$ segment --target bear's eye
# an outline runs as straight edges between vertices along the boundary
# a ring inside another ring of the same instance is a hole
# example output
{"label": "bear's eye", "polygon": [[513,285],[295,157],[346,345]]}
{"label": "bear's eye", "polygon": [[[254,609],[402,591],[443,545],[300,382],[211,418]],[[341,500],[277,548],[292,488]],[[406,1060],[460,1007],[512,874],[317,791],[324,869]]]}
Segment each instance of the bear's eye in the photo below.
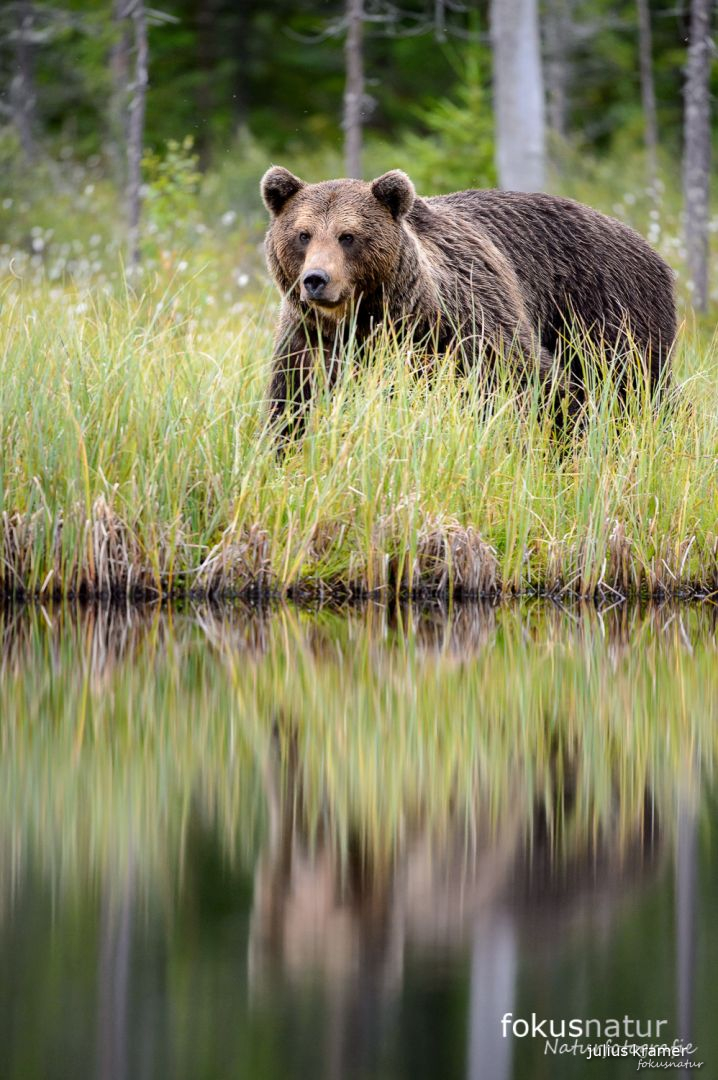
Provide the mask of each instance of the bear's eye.
{"label": "bear's eye", "polygon": [[344,233],[339,236],[339,242],[342,246],[347,247],[351,247],[354,243],[355,239],[353,234],[349,233]]}
{"label": "bear's eye", "polygon": [[310,234],[305,231],[301,231],[298,236],[299,241],[303,244],[308,243],[311,238]]}

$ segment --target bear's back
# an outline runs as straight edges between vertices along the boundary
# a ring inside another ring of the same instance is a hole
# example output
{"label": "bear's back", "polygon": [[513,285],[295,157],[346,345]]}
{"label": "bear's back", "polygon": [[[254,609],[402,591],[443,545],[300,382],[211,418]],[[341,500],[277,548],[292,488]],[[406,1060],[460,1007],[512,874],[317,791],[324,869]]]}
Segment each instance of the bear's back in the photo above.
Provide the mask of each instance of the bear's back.
{"label": "bear's back", "polygon": [[440,232],[444,221],[467,224],[467,246],[473,229],[490,239],[509,260],[518,278],[534,323],[541,326],[543,343],[551,350],[567,318],[575,314],[586,328],[617,327],[627,315],[639,341],[672,343],[676,330],[673,272],[646,240],[626,224],[572,200],[543,193],[526,193],[484,189],[419,199],[408,219],[418,238]]}

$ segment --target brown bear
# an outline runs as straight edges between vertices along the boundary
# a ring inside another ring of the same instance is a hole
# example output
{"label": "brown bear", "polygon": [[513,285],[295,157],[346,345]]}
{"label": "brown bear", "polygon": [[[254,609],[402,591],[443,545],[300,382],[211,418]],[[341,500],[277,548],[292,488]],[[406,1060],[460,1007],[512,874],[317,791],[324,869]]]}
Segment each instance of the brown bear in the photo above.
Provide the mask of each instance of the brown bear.
{"label": "brown bear", "polygon": [[[434,352],[455,349],[464,362],[490,365],[498,353],[508,358],[521,379],[534,367],[543,378],[554,368],[554,358],[571,325],[580,325],[591,341],[622,362],[641,354],[652,390],[666,383],[676,320],[672,270],[640,235],[624,224],[575,201],[539,193],[529,194],[496,190],[469,190],[443,196],[419,198],[408,175],[396,169],[370,182],[342,179],[309,185],[282,167],[271,167],[262,178],[261,192],[272,219],[265,239],[268,266],[283,296],[270,391],[270,415],[286,434],[301,422],[310,400],[317,361],[325,365],[330,383],[335,377],[343,345],[349,335],[360,345],[387,322]],[[564,349],[566,383],[580,393],[584,360]]]}

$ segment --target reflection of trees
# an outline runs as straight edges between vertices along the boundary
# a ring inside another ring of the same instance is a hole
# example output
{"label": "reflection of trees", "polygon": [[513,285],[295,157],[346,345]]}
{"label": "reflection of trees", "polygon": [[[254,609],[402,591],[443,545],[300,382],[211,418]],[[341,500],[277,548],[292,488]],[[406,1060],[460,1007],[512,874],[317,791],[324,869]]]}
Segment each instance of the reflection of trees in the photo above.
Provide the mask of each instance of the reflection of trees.
{"label": "reflection of trees", "polygon": [[697,881],[697,818],[695,810],[687,798],[679,798],[676,843],[676,886],[675,899],[677,1034],[686,1044],[692,1041],[694,1021],[694,996],[696,961]]}
{"label": "reflection of trees", "polygon": [[99,1080],[125,1080],[129,1077],[128,1060],[130,956],[131,948],[134,899],[135,892],[131,862],[119,905],[106,887],[101,906],[97,1000],[97,1055]]}
{"label": "reflection of trees", "polygon": [[468,1025],[467,1080],[484,1080],[488,1075],[494,1080],[509,1080],[512,1074],[512,1055],[513,1041],[510,1037],[504,1038],[500,1020],[505,1014],[514,1011],[516,994],[517,962],[517,936],[515,922],[509,913],[494,910],[477,918],[474,928],[471,962],[471,978]]}

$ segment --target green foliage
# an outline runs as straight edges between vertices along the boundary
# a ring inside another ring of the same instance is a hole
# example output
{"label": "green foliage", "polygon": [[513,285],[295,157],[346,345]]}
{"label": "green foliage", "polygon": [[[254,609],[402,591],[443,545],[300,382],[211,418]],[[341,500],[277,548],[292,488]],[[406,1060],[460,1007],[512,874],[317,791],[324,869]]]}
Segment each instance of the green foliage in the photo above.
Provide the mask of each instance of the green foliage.
{"label": "green foliage", "polygon": [[145,180],[144,196],[147,218],[156,230],[164,234],[170,231],[186,231],[190,225],[196,221],[199,211],[197,198],[202,177],[198,167],[198,155],[193,151],[194,141],[192,136],[185,136],[181,143],[173,139],[167,141],[164,152],[146,151],[142,163]]}
{"label": "green foliage", "polygon": [[485,73],[488,69],[486,51],[472,48],[457,67],[456,89],[453,96],[441,98],[415,111],[417,128],[406,132],[398,150],[399,155],[407,159],[407,167],[420,190],[427,194],[448,192],[462,189],[496,186],[496,174],[494,165],[493,120],[490,101],[486,86]]}

